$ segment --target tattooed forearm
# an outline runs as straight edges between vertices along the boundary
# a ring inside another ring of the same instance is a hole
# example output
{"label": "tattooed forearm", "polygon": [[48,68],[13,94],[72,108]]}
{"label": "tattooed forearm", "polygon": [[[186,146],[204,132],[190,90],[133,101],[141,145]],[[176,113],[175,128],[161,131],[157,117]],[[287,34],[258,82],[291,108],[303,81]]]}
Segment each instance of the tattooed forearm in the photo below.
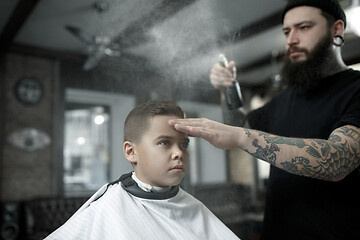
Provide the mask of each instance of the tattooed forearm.
{"label": "tattooed forearm", "polygon": [[265,160],[271,164],[275,165],[276,159],[276,153],[274,153],[279,151],[279,147],[275,144],[271,144],[264,146],[266,147],[262,147],[258,144],[258,140],[256,138],[253,142],[253,146],[255,146],[257,150],[256,151],[255,153],[250,153],[248,150],[248,152],[257,158]]}
{"label": "tattooed forearm", "polygon": [[328,140],[314,139],[302,139],[281,137],[253,130],[245,130],[246,134],[251,140],[251,147],[245,150],[252,155],[284,170],[297,175],[310,177],[324,180],[333,181],[340,180],[360,165],[360,131],[358,128],[345,126],[338,129],[332,133]]}
{"label": "tattooed forearm", "polygon": [[249,131],[250,130],[245,128],[244,130],[245,134],[249,137],[251,134],[251,132]]}

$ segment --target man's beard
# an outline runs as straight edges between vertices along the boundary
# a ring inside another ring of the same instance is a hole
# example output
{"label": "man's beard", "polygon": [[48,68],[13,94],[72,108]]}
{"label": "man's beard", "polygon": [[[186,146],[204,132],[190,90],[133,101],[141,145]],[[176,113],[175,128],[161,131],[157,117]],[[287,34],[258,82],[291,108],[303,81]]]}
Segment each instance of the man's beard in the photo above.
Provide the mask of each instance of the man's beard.
{"label": "man's beard", "polygon": [[[332,43],[332,37],[330,31],[314,48],[311,53],[306,49],[300,48],[293,46],[288,49],[285,55],[284,62],[281,72],[281,75],[284,81],[287,85],[292,87],[301,93],[304,94],[316,89],[321,85],[321,79],[328,75],[331,71],[334,66],[335,57],[331,49]],[[290,50],[300,51],[305,53],[309,57],[305,60],[296,62],[291,62],[289,55]]]}

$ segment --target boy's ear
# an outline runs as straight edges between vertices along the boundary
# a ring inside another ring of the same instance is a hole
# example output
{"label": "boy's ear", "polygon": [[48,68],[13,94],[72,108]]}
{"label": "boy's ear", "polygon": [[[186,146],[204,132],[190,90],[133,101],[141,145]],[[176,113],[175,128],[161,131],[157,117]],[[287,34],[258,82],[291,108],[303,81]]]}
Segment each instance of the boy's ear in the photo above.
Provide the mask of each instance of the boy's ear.
{"label": "boy's ear", "polygon": [[125,141],[123,145],[123,151],[125,156],[127,160],[131,162],[132,164],[136,164],[135,147],[133,143],[128,141]]}

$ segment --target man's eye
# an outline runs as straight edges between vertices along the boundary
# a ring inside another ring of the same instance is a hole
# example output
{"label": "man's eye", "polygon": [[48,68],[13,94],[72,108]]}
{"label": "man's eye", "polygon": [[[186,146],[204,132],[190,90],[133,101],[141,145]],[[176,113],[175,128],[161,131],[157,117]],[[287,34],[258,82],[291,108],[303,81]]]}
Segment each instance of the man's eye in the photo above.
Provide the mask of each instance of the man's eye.
{"label": "man's eye", "polygon": [[307,26],[301,26],[300,28],[301,30],[305,30],[309,29],[309,26],[305,25]]}
{"label": "man's eye", "polygon": [[290,32],[291,31],[285,31],[282,33],[286,36],[288,36]]}

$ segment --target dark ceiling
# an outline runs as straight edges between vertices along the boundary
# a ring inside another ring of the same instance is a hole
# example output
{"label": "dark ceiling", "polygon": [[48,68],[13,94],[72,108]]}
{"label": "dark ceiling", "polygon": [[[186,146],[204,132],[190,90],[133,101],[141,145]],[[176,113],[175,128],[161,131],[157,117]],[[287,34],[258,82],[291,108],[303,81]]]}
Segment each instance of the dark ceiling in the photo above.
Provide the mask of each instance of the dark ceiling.
{"label": "dark ceiling", "polygon": [[[77,56],[85,63],[91,57],[92,70],[101,62],[122,61],[126,59],[140,59],[154,69],[171,72],[171,76],[180,76],[185,79],[195,79],[207,75],[213,63],[217,61],[219,53],[225,53],[229,59],[234,59],[237,64],[239,79],[241,83],[249,85],[261,84],[276,74],[279,68],[278,57],[282,54],[284,43],[280,23],[280,11],[285,4],[285,0],[183,0],[28,0],[0,0],[0,47],[2,52],[35,49],[40,52],[60,57]],[[360,62],[360,39],[348,31],[347,42],[343,51],[345,61],[350,64]],[[346,8],[351,4],[352,0],[344,0],[340,2]]]}

